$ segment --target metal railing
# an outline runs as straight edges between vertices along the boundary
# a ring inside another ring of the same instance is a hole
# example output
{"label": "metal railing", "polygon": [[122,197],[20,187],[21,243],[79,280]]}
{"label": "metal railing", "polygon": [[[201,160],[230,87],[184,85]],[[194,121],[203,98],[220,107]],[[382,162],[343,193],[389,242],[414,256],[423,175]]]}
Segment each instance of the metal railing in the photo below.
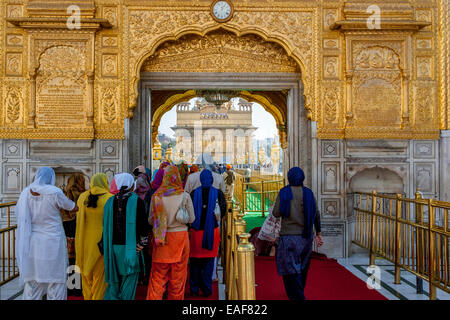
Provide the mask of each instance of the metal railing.
{"label": "metal railing", "polygon": [[0,286],[10,281],[19,276],[19,272],[18,267],[16,262],[15,249],[15,237],[17,226],[17,224],[11,226],[11,208],[15,206],[17,202],[9,202],[0,204],[0,216],[4,216],[6,210],[6,226],[7,227],[0,229],[0,246],[1,250],[0,265]]}
{"label": "metal railing", "polygon": [[375,190],[371,193],[358,192],[354,194],[355,229],[353,243],[369,250],[370,258],[370,265],[374,265],[375,255],[394,263],[395,269],[395,284],[400,284],[401,279],[400,274],[401,269],[411,272],[419,278],[429,282],[430,299],[436,299],[436,287],[450,293],[449,284],[450,273],[449,266],[449,241],[450,233],[448,228],[450,203],[429,199],[422,199],[420,192],[416,192],[415,199],[404,198],[401,194],[394,195],[378,194]]}
{"label": "metal railing", "polygon": [[245,233],[246,221],[242,219],[244,215],[238,206],[233,205],[233,201],[228,198],[227,205],[227,213],[222,222],[222,265],[224,268],[224,280],[226,291],[226,296],[228,300],[255,300],[255,278],[254,255],[254,248],[253,244],[249,243],[250,234]]}
{"label": "metal railing", "polygon": [[279,191],[284,185],[284,179],[270,180],[264,180],[245,182],[243,176],[237,174],[234,196],[236,200],[241,206],[244,213],[260,213],[264,217],[270,208],[275,202]]}

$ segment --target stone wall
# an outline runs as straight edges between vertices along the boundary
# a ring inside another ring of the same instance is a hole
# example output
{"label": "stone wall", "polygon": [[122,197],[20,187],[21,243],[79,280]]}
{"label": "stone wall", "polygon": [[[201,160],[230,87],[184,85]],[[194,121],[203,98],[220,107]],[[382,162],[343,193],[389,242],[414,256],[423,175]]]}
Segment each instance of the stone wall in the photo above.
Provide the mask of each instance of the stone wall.
{"label": "stone wall", "polygon": [[[331,257],[347,256],[359,249],[351,243],[354,226],[354,217],[352,209],[353,192],[359,191],[368,192],[375,190],[380,193],[400,193],[407,197],[413,197],[417,187],[422,193],[425,198],[439,198],[440,192],[440,177],[448,176],[448,170],[439,165],[439,146],[444,149],[446,141],[444,138],[441,142],[432,140],[319,140],[317,151],[317,196],[318,206],[321,213],[325,246],[318,251],[325,253]],[[441,162],[446,162],[448,167],[448,156]],[[448,183],[443,183],[448,189]]]}
{"label": "stone wall", "polygon": [[[57,176],[56,183],[59,186],[64,185],[69,174],[73,172],[82,172],[89,180],[94,173],[102,172],[106,173],[110,182],[114,175],[122,170],[123,166],[122,159],[124,159],[123,152],[123,142],[119,140],[25,140],[0,140],[1,182],[0,199],[0,203],[12,201],[16,201],[22,189],[31,183],[38,169],[43,166],[51,166],[55,171]],[[6,221],[5,211],[0,217],[0,227],[4,225]],[[12,221],[15,223],[16,219],[13,215]]]}

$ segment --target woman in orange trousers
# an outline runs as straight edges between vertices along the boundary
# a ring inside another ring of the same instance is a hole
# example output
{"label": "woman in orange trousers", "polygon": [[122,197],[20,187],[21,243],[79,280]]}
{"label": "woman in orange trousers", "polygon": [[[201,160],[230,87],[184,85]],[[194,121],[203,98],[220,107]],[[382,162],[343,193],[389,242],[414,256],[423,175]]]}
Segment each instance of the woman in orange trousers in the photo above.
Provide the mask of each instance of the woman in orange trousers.
{"label": "woman in orange trousers", "polygon": [[[153,227],[153,238],[152,265],[150,278],[147,295],[147,300],[162,300],[167,285],[167,295],[169,300],[183,300],[184,296],[187,274],[189,254],[189,241],[187,224],[193,222],[195,218],[194,210],[190,194],[184,193],[179,172],[177,166],[169,166],[164,169],[164,174],[163,181],[161,185],[152,197],[149,218],[149,222]],[[185,209],[187,213],[185,217],[177,217],[177,212],[181,209]]]}

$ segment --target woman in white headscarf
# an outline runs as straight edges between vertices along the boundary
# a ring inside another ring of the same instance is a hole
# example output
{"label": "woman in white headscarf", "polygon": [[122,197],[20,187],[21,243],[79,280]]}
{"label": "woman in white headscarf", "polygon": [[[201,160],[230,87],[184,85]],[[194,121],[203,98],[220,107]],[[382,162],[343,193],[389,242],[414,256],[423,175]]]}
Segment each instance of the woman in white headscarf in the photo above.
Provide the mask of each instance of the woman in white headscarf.
{"label": "woman in white headscarf", "polygon": [[136,290],[143,257],[141,251],[147,245],[148,237],[148,224],[144,201],[137,196],[133,191],[135,187],[133,176],[127,173],[120,173],[114,177],[119,192],[113,197],[109,198],[104,207],[103,222],[103,246],[105,270],[105,281],[107,284],[104,300],[134,300]]}
{"label": "woman in white headscarf", "polygon": [[20,275],[20,282],[24,284],[23,300],[39,300],[47,293],[47,300],[65,300],[67,296],[67,288],[66,284],[68,261],[66,238],[61,217],[60,210],[78,211],[76,204],[64,195],[63,191],[55,186],[55,174],[53,169],[48,167],[41,167],[38,171],[33,182],[26,188],[22,192],[17,203],[16,210],[18,221],[17,242],[16,253]]}

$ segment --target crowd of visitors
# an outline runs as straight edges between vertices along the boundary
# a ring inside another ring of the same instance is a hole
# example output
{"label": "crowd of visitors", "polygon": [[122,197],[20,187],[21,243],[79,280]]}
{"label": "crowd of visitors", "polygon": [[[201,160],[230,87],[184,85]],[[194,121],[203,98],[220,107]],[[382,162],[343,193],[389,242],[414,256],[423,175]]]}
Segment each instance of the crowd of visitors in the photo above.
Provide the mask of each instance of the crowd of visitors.
{"label": "crowd of visitors", "polygon": [[[90,179],[88,191],[84,174],[71,175],[64,191],[55,186],[55,171],[48,167],[40,168],[29,186],[22,191],[16,207],[18,220],[17,255],[21,283],[25,284],[23,298],[39,300],[45,295],[48,300],[64,300],[69,295],[82,294],[85,300],[133,300],[139,283],[147,286],[147,300],[183,300],[188,282],[191,295],[209,296],[213,293],[212,284],[217,277],[216,267],[220,241],[220,222],[226,213],[226,197],[232,196],[236,177],[231,165],[220,166],[204,164],[201,169],[196,165],[189,166],[184,163],[177,165],[164,161],[154,173],[140,165],[131,173],[120,173],[115,175],[109,185],[105,173],[97,173]],[[283,217],[277,259],[279,272],[283,277],[288,295],[293,299],[302,298],[311,247],[311,228],[313,224],[320,233],[320,222],[317,218],[314,197],[309,189],[303,187],[304,173],[291,169],[289,177],[290,186],[281,190],[276,202],[273,215]],[[76,291],[67,291],[67,272],[70,263],[81,276],[81,287]]]}

